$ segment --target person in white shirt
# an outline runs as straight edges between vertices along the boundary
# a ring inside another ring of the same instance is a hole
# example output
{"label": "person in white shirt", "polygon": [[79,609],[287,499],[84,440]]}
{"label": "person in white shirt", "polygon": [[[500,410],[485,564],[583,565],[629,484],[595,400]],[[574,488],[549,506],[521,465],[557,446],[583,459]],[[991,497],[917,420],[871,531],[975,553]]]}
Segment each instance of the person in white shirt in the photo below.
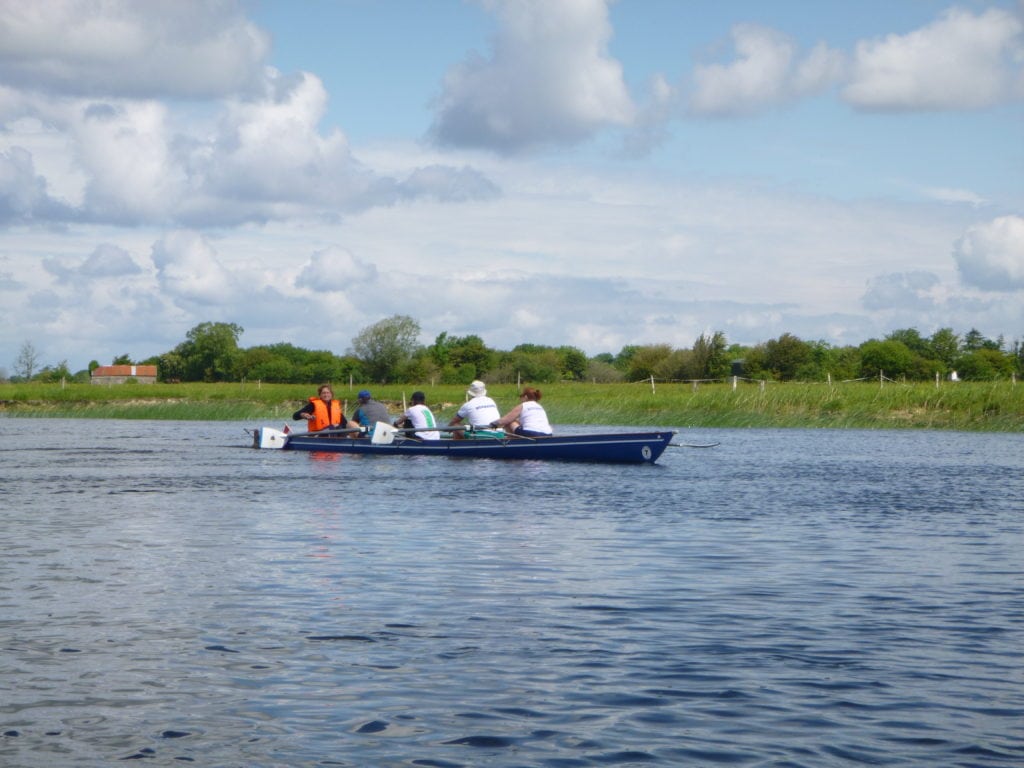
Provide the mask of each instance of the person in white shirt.
{"label": "person in white shirt", "polygon": [[440,432],[435,429],[437,425],[434,415],[425,404],[425,394],[421,391],[412,392],[411,399],[412,404],[395,422],[395,426],[418,430],[410,434],[422,440],[437,440],[441,439]]}
{"label": "person in white shirt", "polygon": [[[487,396],[486,386],[482,381],[474,380],[467,391],[470,398],[457,412],[450,422],[448,426],[457,426],[466,421],[474,432],[474,437],[501,437],[503,432],[492,432],[490,428],[491,423],[500,418],[501,414],[494,400]],[[462,430],[453,431],[452,436],[457,439],[465,436]]]}
{"label": "person in white shirt", "polygon": [[504,427],[508,433],[526,437],[536,437],[549,436],[553,434],[545,409],[540,404],[542,393],[537,389],[530,387],[525,387],[520,396],[520,403],[505,415],[491,423],[490,427]]}

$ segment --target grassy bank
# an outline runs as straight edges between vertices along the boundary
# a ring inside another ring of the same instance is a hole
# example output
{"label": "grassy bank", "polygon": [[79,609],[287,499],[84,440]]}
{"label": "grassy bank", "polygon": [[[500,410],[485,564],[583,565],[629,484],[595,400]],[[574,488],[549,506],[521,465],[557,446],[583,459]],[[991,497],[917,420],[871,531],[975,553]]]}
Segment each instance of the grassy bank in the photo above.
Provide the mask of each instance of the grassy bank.
{"label": "grassy bank", "polygon": [[[544,403],[554,423],[682,427],[920,428],[983,431],[1024,432],[1024,386],[1006,381],[914,384],[853,382],[833,385],[822,383],[740,383],[735,389],[729,384],[659,384],[652,390],[650,383],[622,384],[561,383],[543,386]],[[315,385],[225,384],[127,384],[107,387],[84,384],[30,384],[0,384],[0,415],[22,417],[61,417],[278,422],[290,420],[291,414],[315,392]],[[404,398],[420,387],[427,392],[429,404],[440,418],[447,420],[464,400],[464,386],[372,386],[374,394],[398,414]],[[515,385],[496,385],[488,389],[504,412],[517,402]],[[347,413],[353,409],[359,385],[336,387],[336,397],[348,401]]]}

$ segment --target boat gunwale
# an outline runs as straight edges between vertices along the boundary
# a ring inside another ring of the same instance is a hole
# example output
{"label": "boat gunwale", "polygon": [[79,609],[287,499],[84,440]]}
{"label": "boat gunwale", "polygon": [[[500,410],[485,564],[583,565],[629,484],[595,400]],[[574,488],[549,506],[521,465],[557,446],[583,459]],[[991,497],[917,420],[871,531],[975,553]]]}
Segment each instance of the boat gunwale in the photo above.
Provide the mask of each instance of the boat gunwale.
{"label": "boat gunwale", "polygon": [[[595,463],[656,463],[677,432],[673,430],[652,430],[641,432],[591,433],[529,437],[509,435],[504,437],[449,439],[426,441],[402,437],[389,444],[372,443],[365,437],[316,436],[307,433],[289,434],[284,449],[296,451],[317,451],[363,455],[393,456],[397,455],[520,460],[553,460]],[[609,454],[600,455],[601,447],[609,448]],[[642,446],[636,455],[628,454],[638,446]]]}

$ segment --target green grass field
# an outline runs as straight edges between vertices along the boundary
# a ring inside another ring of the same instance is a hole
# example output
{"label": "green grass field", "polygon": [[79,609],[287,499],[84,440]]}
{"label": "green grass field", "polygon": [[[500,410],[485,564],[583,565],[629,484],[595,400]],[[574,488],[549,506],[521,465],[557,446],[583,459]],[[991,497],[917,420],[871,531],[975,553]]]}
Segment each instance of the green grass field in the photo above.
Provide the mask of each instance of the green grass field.
{"label": "green grass field", "polygon": [[[653,391],[650,383],[618,384],[562,383],[542,386],[543,402],[553,423],[688,427],[913,428],[1013,432],[1024,432],[1024,386],[1010,381],[906,384],[886,382],[882,386],[878,382],[826,383],[741,383],[734,389],[731,384],[657,384]],[[315,392],[316,386],[244,383],[127,385],[0,384],[0,415],[19,417],[62,417],[273,422],[285,421]],[[404,385],[369,386],[396,416],[406,398],[417,389],[426,391],[429,405],[441,419],[448,420],[464,400],[464,386]],[[497,384],[488,389],[503,412],[517,403],[516,386]],[[363,385],[336,385],[335,396],[348,402],[347,414],[354,409],[355,394]]]}

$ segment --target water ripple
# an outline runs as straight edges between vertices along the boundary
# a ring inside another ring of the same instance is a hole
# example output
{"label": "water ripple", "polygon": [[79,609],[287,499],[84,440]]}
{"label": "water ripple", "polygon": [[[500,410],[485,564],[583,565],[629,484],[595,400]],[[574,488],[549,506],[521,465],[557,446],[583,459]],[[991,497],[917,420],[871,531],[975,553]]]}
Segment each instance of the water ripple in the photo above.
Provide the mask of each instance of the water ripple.
{"label": "water ripple", "polygon": [[849,766],[1014,766],[1024,764],[1024,680],[1022,676],[1024,439],[1014,435],[752,430],[715,432],[716,450],[668,454],[653,468],[300,455],[243,449],[240,425],[70,421],[41,432],[33,420],[0,419],[0,470],[0,690],[0,764],[8,768],[104,766],[123,761],[272,766],[732,766],[814,768]]}

